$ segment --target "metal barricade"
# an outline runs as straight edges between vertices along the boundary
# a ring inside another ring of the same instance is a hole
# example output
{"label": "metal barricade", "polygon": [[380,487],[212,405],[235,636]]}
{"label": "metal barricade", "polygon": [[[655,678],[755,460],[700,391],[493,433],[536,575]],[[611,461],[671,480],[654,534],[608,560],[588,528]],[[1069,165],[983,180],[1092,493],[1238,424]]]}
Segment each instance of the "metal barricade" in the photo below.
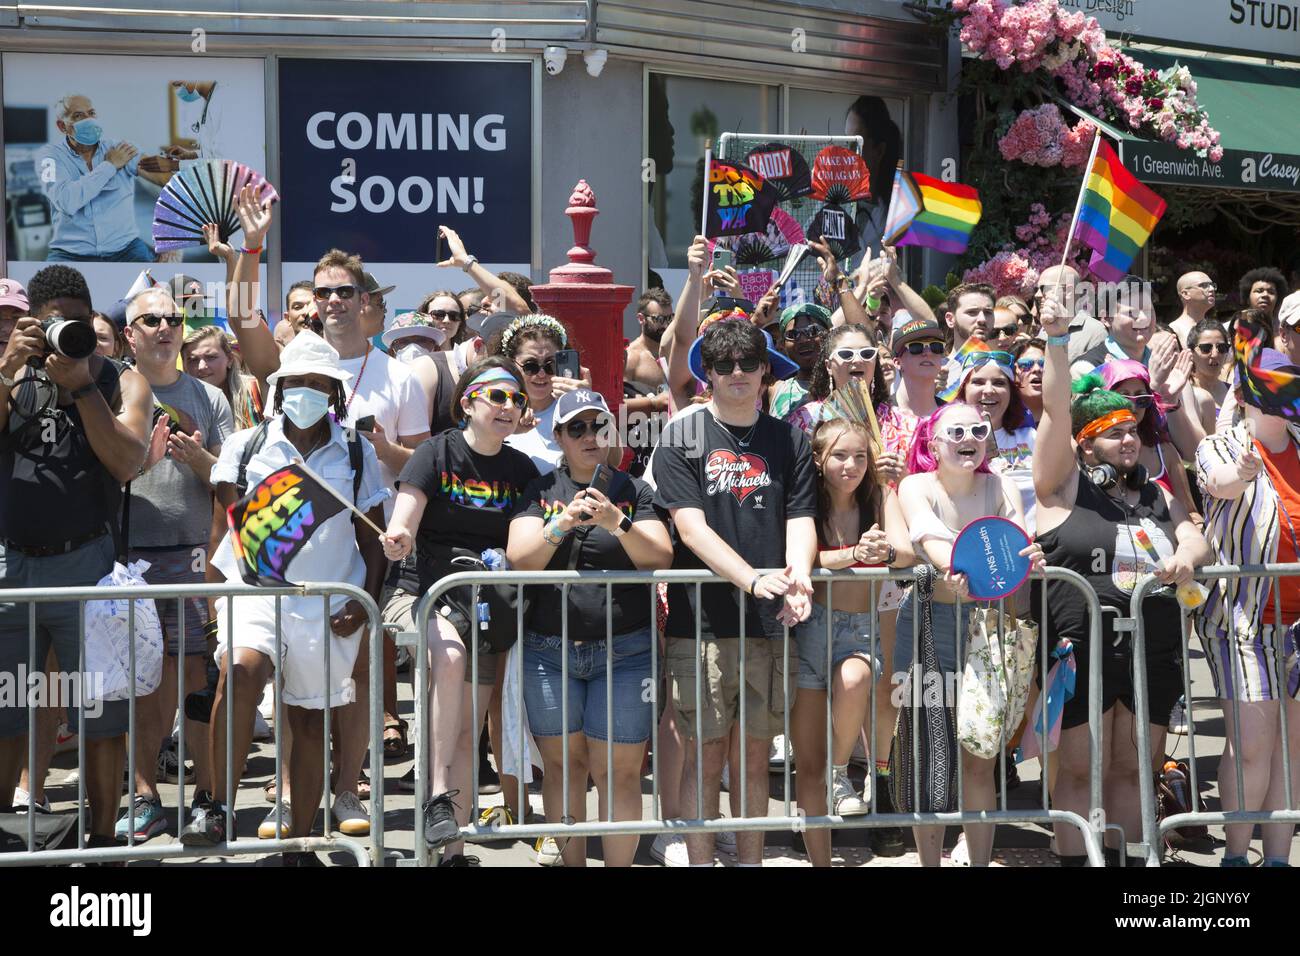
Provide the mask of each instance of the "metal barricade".
{"label": "metal barricade", "polygon": [[[526,585],[561,586],[562,620],[558,622],[561,648],[562,713],[568,726],[568,589],[578,584],[606,587],[606,647],[612,634],[612,585],[647,585],[651,626],[651,738],[651,794],[654,819],[613,820],[613,747],[607,746],[606,778],[612,791],[605,799],[606,820],[479,826],[477,756],[471,762],[469,823],[460,828],[460,838],[473,843],[491,840],[673,834],[705,832],[826,829],[946,825],[1034,823],[1049,826],[1059,823],[1079,829],[1090,866],[1103,866],[1100,817],[1090,810],[1088,816],[1049,807],[1045,761],[1040,809],[1007,809],[1005,761],[1006,738],[1015,728],[1003,728],[1001,809],[942,813],[879,813],[873,787],[870,814],[862,816],[804,815],[792,811],[790,755],[783,754],[783,814],[767,815],[766,806],[751,816],[746,790],[747,746],[740,745],[740,766],[733,768],[732,787],[740,780],[740,816],[706,818],[700,770],[703,766],[700,586],[728,582],[706,570],[667,570],[659,571],[529,571],[459,572],[441,578],[421,596],[415,615],[415,631],[398,637],[416,656],[416,816],[415,865],[429,865],[431,853],[424,841],[419,808],[430,796],[430,742],[429,627],[445,594],[457,587],[471,586],[471,607],[478,606],[480,585],[515,586],[517,634],[525,633],[523,590]],[[695,586],[696,724],[693,735],[696,771],[695,818],[664,820],[659,765],[659,650],[655,585],[662,583]],[[912,581],[914,572],[879,568],[813,572],[813,583],[827,586],[826,607],[832,607],[831,591],[836,581],[870,585],[870,608],[877,607],[877,584]],[[1049,568],[1034,580],[1067,582],[1082,593],[1090,615],[1088,648],[1094,673],[1100,673],[1101,606],[1084,577],[1067,569]],[[1100,681],[1093,681],[1088,701],[1090,733],[1090,807],[1101,806]],[[465,652],[469,660],[471,715],[479,714],[479,673],[478,620],[472,614]],[[782,644],[785,701],[784,733],[790,741],[792,660],[791,629],[786,626]],[[827,612],[827,809],[831,811],[831,614]],[[739,641],[739,728],[742,741],[746,741],[746,641]],[[569,734],[563,734],[562,820],[572,821],[569,803]],[[518,691],[517,706],[523,714],[523,653],[512,655]],[[521,719],[517,731],[517,755],[525,761],[529,752]],[[878,613],[872,610],[871,659],[877,661]],[[870,705],[873,749],[877,682],[873,673]],[[517,774],[518,807],[528,807],[523,774]],[[1047,654],[1040,654],[1042,687],[1047,687]],[[605,695],[607,727],[612,727],[612,695]],[[612,654],[605,653],[607,684],[612,676]],[[1042,586],[1042,621],[1046,621],[1047,587]],[[958,667],[956,703],[960,701],[962,670]],[[745,602],[740,602],[740,629],[744,631]],[[960,795],[962,770],[957,770]]]}
{"label": "metal barricade", "polygon": [[[1289,698],[1285,639],[1280,635],[1269,680],[1280,695],[1278,711],[1285,809],[1247,811],[1242,809],[1179,813],[1160,820],[1156,797],[1156,769],[1152,752],[1150,704],[1148,700],[1146,665],[1146,620],[1140,610],[1143,601],[1165,586],[1153,577],[1145,578],[1133,589],[1129,622],[1133,633],[1134,695],[1142,821],[1147,867],[1161,866],[1166,833],[1186,826],[1207,825],[1300,824],[1300,808],[1296,808],[1291,779],[1291,728],[1285,704]],[[1276,583],[1283,577],[1300,575],[1300,563],[1239,566],[1217,565],[1197,569],[1196,579],[1211,586],[1244,578],[1270,578],[1275,621],[1284,622],[1280,590]],[[1190,615],[1181,607],[1181,656],[1189,745],[1190,793],[1199,801],[1200,774],[1196,749],[1190,667]],[[1241,756],[1243,749],[1241,740],[1239,661],[1236,652],[1227,651],[1228,677],[1234,692],[1229,704],[1234,736],[1236,791],[1239,803],[1245,789]],[[1168,715],[1157,715],[1161,724]],[[1226,588],[1229,601],[1232,590]]]}
{"label": "metal barricade", "polygon": [[[330,687],[330,596],[341,595],[359,602],[369,618],[369,745],[373,767],[382,767],[382,649],[380,613],[373,598],[361,588],[347,583],[325,583],[270,587],[204,584],[128,587],[61,587],[0,590],[0,602],[28,606],[28,660],[43,671],[46,662],[36,660],[36,605],[77,602],[80,623],[79,692],[76,708],[78,715],[78,849],[32,851],[35,841],[35,786],[33,780],[27,808],[27,852],[0,853],[0,866],[58,865],[269,854],[283,852],[344,850],[352,854],[359,866],[379,865],[383,858],[383,773],[373,773],[369,848],[351,838],[330,836],[330,708],[323,709],[325,836],[290,839],[278,839],[281,822],[277,805],[276,839],[235,840],[213,847],[186,847],[178,842],[167,845],[137,845],[129,826],[127,846],[86,848],[86,773],[85,692],[86,658],[85,616],[87,600],[128,600],[128,630],[136,635],[136,598],[178,601],[177,703],[179,710],[177,828],[185,826],[185,663],[184,642],[185,599],[195,598],[275,597],[276,661],[282,659],[281,603],[285,597],[320,597],[324,607],[323,657],[326,688]],[[130,797],[135,787],[136,697],[136,640],[130,641],[127,755],[127,813],[134,811]],[[233,813],[238,780],[229,743],[233,736],[234,706],[226,706],[225,804]],[[277,792],[283,792],[281,730],[285,725],[278,666],[273,677],[277,737],[275,759]],[[28,768],[33,775],[36,768],[36,702],[28,698]],[[226,647],[233,646],[234,615],[227,615]],[[164,648],[164,667],[171,666]]]}

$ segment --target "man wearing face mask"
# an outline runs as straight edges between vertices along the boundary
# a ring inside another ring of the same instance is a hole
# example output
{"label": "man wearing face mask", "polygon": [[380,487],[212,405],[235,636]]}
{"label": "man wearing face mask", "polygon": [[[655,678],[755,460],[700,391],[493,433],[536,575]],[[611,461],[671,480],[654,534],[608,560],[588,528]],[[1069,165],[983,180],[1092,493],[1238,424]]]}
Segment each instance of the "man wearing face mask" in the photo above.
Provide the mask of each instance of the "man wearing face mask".
{"label": "man wearing face mask", "polygon": [[449,362],[449,353],[439,350],[445,340],[444,333],[434,323],[433,317],[421,312],[407,312],[396,317],[391,327],[381,335],[381,341],[390,355],[411,369],[420,381],[429,399],[431,411],[430,433],[435,435],[455,425],[451,405],[457,377]]}
{"label": "man wearing face mask", "polygon": [[47,256],[48,261],[153,261],[153,253],[138,235],[134,212],[135,177],[140,176],[163,186],[171,174],[162,170],[158,156],[141,159],[139,150],[129,143],[105,139],[92,102],[87,96],[70,94],[56,104],[56,125],[62,137],[39,150],[34,163],[41,172],[42,190],[51,207],[53,231]]}

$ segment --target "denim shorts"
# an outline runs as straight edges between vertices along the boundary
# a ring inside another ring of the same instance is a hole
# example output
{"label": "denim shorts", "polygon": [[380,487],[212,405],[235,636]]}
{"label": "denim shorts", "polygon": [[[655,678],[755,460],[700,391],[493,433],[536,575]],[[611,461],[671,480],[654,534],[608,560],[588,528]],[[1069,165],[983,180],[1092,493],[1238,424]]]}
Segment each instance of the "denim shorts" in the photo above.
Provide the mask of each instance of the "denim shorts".
{"label": "denim shorts", "polygon": [[[530,729],[534,737],[554,737],[581,732],[589,738],[621,744],[640,744],[649,738],[656,713],[654,699],[654,676],[651,669],[651,630],[646,628],[613,637],[612,680],[607,681],[605,640],[568,644],[568,721],[563,716],[562,637],[526,630],[523,641],[524,698]],[[612,733],[607,721],[607,696],[612,697]]]}
{"label": "denim shorts", "polygon": [[[962,602],[962,619],[960,629],[960,657],[953,641],[958,632],[956,605],[932,601],[932,628],[940,670],[945,674],[956,674],[959,659],[964,664],[968,635],[968,622],[971,611],[977,606],[973,601]],[[913,616],[915,605],[915,594],[913,589],[905,597],[899,610],[893,666],[896,675],[905,675],[911,665],[913,656]]]}
{"label": "denim shorts", "polygon": [[[799,658],[797,687],[802,689],[823,690],[827,689],[827,609],[818,603],[813,603],[810,617],[798,626],[795,633]],[[871,612],[854,613],[836,610],[831,612],[831,663],[833,667],[854,655],[868,662],[875,674],[880,670],[880,634],[876,629],[876,659],[871,659]]]}

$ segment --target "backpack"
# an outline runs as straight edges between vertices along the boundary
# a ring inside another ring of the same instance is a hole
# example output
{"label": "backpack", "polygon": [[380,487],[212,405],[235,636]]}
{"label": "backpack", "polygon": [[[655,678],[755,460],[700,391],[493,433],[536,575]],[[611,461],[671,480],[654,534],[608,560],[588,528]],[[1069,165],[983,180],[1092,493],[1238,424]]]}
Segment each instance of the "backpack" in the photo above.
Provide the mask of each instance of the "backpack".
{"label": "backpack", "polygon": [[[237,495],[236,500],[242,499],[247,494],[247,467],[253,457],[264,446],[270,421],[266,419],[256,426],[255,433],[245,447],[241,455],[235,484]],[[359,437],[354,429],[348,429],[349,434],[348,443],[349,460],[353,471],[353,490],[354,504],[358,501],[364,463],[364,459]]]}

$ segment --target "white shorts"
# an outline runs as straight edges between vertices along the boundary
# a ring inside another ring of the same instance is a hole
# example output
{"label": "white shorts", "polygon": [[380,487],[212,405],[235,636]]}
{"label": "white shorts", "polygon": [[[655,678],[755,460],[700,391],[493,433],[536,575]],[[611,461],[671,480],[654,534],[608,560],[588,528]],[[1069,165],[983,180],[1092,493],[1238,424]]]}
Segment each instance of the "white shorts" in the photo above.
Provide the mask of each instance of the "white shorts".
{"label": "white shorts", "polygon": [[[282,634],[280,671],[283,700],[287,705],[309,709],[343,706],[356,700],[355,683],[352,676],[364,628],[344,637],[329,633],[329,689],[327,705],[324,642],[324,608],[321,598],[281,598],[280,622]],[[253,649],[275,662],[275,597],[240,596],[234,600],[233,625],[233,647]],[[215,600],[218,624],[218,644],[214,659],[220,665],[226,653],[230,625],[226,597]]]}

